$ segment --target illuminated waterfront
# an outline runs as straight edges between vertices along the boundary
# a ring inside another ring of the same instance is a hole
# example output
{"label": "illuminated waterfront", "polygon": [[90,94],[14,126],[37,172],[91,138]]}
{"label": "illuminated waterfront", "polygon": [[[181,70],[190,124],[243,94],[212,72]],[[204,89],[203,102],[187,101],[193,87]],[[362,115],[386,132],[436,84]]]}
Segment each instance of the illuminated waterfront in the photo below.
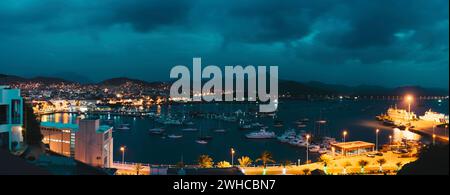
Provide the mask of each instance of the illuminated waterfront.
{"label": "illuminated waterfront", "polygon": [[[281,143],[276,140],[249,140],[244,137],[249,131],[238,130],[238,122],[221,122],[214,120],[198,118],[194,118],[195,128],[203,129],[204,133],[214,138],[206,145],[197,144],[195,140],[199,137],[200,132],[181,132],[181,127],[171,126],[166,126],[166,136],[154,135],[150,134],[148,130],[157,127],[164,127],[149,118],[114,116],[110,116],[115,125],[126,123],[130,124],[131,130],[114,130],[114,161],[120,161],[121,157],[120,147],[124,145],[127,147],[125,161],[149,163],[154,164],[174,164],[183,159],[188,164],[195,164],[199,155],[204,154],[210,155],[216,163],[224,160],[231,161],[229,152],[231,147],[236,150],[236,157],[245,156],[255,159],[265,150],[272,152],[276,161],[289,160],[296,163],[299,158],[302,163],[306,160],[305,148],[296,147]],[[393,142],[399,141],[403,138],[420,140],[430,144],[430,140],[415,133],[395,130],[391,127],[385,127],[373,118],[393,105],[404,106],[401,101],[363,100],[340,100],[335,101],[289,101],[281,102],[277,116],[277,120],[283,121],[284,126],[280,128],[273,127],[274,118],[268,117],[257,118],[257,121],[269,126],[270,130],[275,132],[279,135],[289,128],[297,126],[293,122],[302,118],[307,118],[311,120],[305,129],[309,133],[316,135],[335,137],[337,141],[341,141],[341,134],[344,129],[349,130],[345,140],[359,140],[375,143],[375,129],[380,129],[379,135],[379,145],[390,143],[389,135],[393,137]],[[231,104],[198,104],[194,105],[183,105],[161,106],[159,112],[163,113],[202,112],[232,113],[238,110],[250,110],[256,108],[255,105]],[[430,108],[436,111],[448,114],[448,101],[440,102],[433,100],[419,102],[411,107],[415,112],[421,114]],[[43,117],[43,120],[62,122],[74,122],[76,115],[72,114],[54,114],[56,115]],[[210,130],[218,127],[227,129],[227,133],[222,134],[216,133]],[[328,121],[326,125],[320,127],[313,122],[320,119]],[[166,137],[170,134],[182,134],[184,138],[172,139]],[[310,159],[316,160],[319,154],[310,154]],[[102,114],[101,119],[107,120],[108,116]],[[157,113],[158,107],[154,106],[153,110]]]}

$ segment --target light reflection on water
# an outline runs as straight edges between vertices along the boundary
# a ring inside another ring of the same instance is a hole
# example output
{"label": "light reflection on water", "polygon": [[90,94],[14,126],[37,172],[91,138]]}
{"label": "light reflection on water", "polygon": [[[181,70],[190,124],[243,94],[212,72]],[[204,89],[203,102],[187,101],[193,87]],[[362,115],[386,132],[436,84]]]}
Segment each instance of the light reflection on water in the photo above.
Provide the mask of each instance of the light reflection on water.
{"label": "light reflection on water", "polygon": [[393,141],[395,142],[399,142],[403,140],[404,139],[413,141],[417,141],[421,140],[421,136],[420,135],[407,130],[403,130],[403,131],[397,128],[394,128],[393,131]]}
{"label": "light reflection on water", "polygon": [[[114,159],[121,159],[119,148],[122,144],[128,147],[126,161],[149,163],[177,163],[182,156],[186,163],[195,163],[200,154],[209,154],[215,161],[230,160],[229,149],[233,147],[236,151],[236,158],[243,155],[248,156],[252,159],[256,159],[265,150],[272,152],[276,161],[289,160],[296,163],[298,159],[304,160],[306,156],[305,149],[280,143],[275,140],[250,140],[243,138],[248,131],[238,130],[237,123],[220,122],[208,119],[195,119],[196,128],[205,128],[205,133],[214,137],[212,141],[206,145],[199,145],[195,141],[199,135],[199,132],[184,133],[180,131],[180,127],[165,127],[168,134],[184,134],[183,138],[175,140],[152,135],[148,133],[149,129],[162,126],[147,118],[138,118],[109,115],[99,117],[104,120],[112,120],[114,126],[124,123],[130,124],[132,130],[126,131],[117,131],[113,134],[114,138]],[[285,126],[281,128],[273,128],[273,118],[257,118],[258,122],[268,125],[277,135],[282,134],[286,129],[296,127],[293,122],[302,118],[308,118],[312,120],[304,130],[314,135],[318,133],[341,140],[343,128],[349,131],[346,140],[353,141],[359,140],[375,143],[375,129],[380,129],[378,136],[379,145],[389,143],[389,136],[393,135],[393,141],[400,141],[404,138],[414,140],[420,140],[424,138],[412,132],[396,130],[382,125],[374,117],[396,103],[395,101],[378,101],[360,100],[358,101],[292,101],[282,102],[279,107],[278,119],[284,121]],[[240,104],[195,104],[191,105],[154,106],[154,113],[163,114],[186,111],[201,112],[231,113],[237,110],[256,109],[255,105],[251,106]],[[420,114],[430,108],[434,110],[448,114],[448,101],[439,104],[431,101],[425,102],[422,108],[412,108]],[[41,116],[43,122],[48,121],[74,123],[77,115],[60,113],[52,115]],[[219,127],[227,129],[226,134],[215,134],[208,129]],[[323,119],[328,121],[327,126],[318,128],[313,121]],[[314,160],[319,155],[310,154],[310,159]]]}

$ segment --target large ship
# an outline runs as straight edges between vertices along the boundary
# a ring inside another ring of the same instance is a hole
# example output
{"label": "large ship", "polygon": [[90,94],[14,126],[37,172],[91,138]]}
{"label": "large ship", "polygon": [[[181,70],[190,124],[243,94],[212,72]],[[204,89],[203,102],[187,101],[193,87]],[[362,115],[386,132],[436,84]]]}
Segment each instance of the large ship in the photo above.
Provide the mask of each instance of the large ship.
{"label": "large ship", "polygon": [[408,121],[413,120],[417,120],[417,117],[415,113],[413,112],[408,112],[407,110],[401,109],[397,109],[396,107],[394,108],[389,108],[386,115],[389,119],[394,121],[399,120],[403,120]]}
{"label": "large ship", "polygon": [[449,116],[441,113],[435,112],[430,109],[429,111],[425,112],[425,114],[424,115],[419,117],[421,120],[434,122],[440,124],[448,124],[449,122]]}

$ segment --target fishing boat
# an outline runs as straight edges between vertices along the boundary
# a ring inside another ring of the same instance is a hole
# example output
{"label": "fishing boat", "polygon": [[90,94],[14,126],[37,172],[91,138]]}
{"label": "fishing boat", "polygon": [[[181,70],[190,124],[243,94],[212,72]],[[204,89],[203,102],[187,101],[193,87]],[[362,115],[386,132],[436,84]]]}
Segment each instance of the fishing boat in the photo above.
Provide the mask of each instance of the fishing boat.
{"label": "fishing boat", "polygon": [[246,138],[253,139],[271,139],[276,137],[275,133],[270,131],[266,131],[265,129],[261,129],[260,131],[252,132],[246,135]]}

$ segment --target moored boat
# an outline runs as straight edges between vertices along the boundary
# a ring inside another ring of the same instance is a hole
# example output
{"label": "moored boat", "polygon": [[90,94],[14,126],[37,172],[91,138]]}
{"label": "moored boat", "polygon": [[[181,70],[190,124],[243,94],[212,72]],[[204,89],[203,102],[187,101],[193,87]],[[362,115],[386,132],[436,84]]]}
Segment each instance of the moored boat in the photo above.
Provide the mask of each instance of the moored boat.
{"label": "moored boat", "polygon": [[265,129],[261,129],[260,131],[252,132],[248,134],[246,134],[246,138],[253,139],[271,139],[276,137],[275,133],[270,131],[266,131]]}

